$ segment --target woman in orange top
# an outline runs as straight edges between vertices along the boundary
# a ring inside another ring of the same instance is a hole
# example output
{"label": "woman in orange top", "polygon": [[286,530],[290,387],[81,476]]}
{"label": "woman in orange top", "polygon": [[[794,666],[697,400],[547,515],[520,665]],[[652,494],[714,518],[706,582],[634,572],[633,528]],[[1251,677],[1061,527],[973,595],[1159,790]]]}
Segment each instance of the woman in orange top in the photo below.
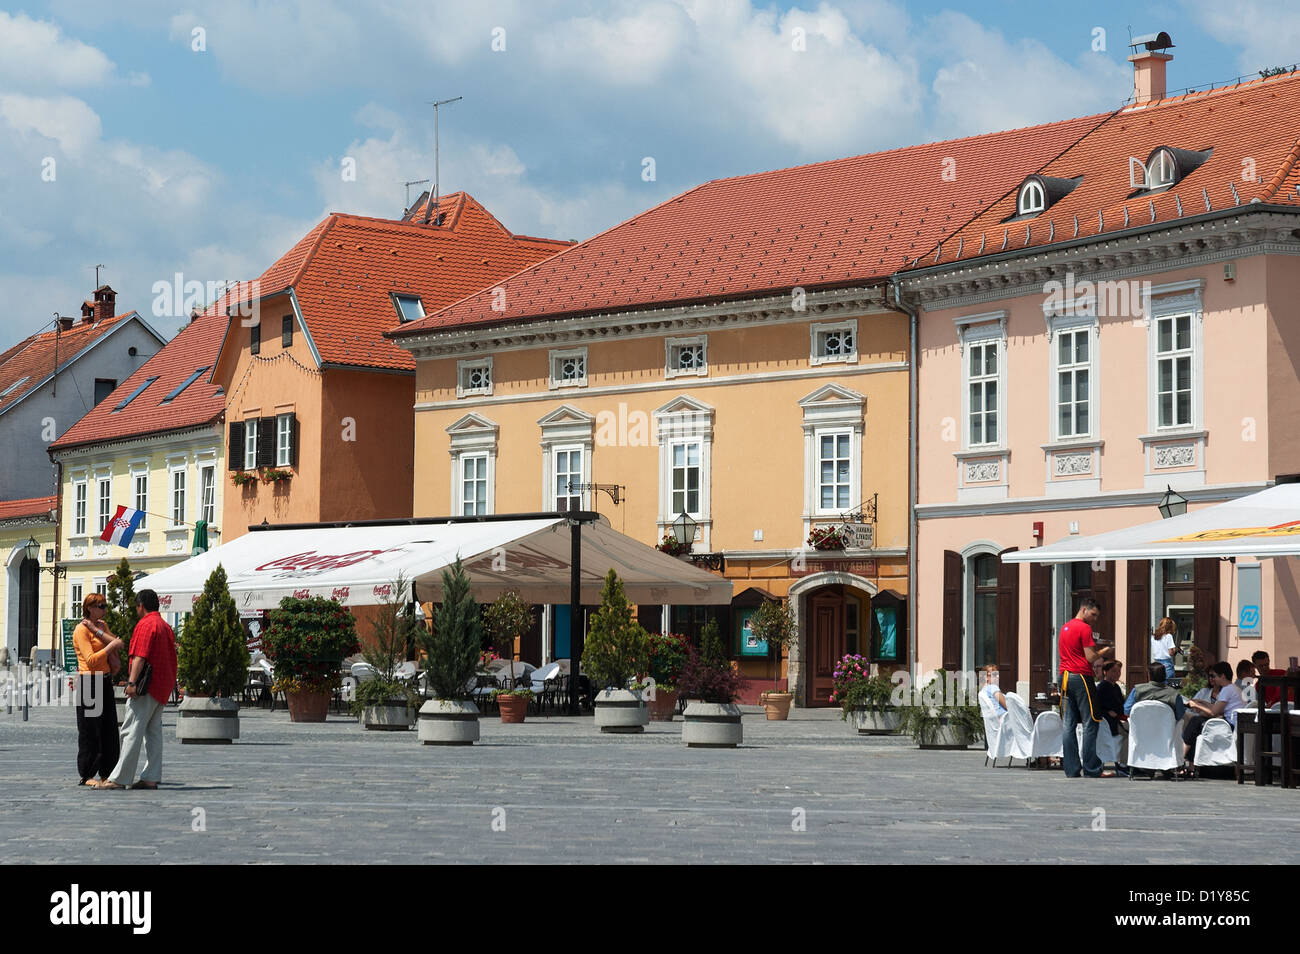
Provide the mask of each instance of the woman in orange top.
{"label": "woman in orange top", "polygon": [[[79,677],[79,693],[76,713],[78,732],[78,768],[81,784],[96,788],[111,773],[119,757],[119,734],[112,682],[121,665],[119,652],[123,642],[111,634],[103,622],[108,607],[103,594],[93,593],[83,599],[83,619],[74,631],[73,640],[78,661]],[[99,781],[93,779],[98,773]]]}

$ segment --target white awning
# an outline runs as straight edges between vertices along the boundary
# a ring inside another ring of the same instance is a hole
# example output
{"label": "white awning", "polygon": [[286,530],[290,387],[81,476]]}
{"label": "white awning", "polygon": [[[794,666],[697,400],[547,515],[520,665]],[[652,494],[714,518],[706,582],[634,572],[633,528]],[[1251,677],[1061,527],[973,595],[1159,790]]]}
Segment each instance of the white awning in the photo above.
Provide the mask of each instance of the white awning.
{"label": "white awning", "polygon": [[1141,559],[1254,556],[1266,558],[1300,555],[1300,484],[1285,484],[1169,519],[1158,519],[1138,526],[1086,537],[1069,538],[1046,546],[1005,554],[1002,562],[1053,563]]}
{"label": "white awning", "polygon": [[[545,517],[514,520],[255,530],[196,557],[143,578],[136,587],[155,589],[166,612],[188,612],[218,563],[225,568],[229,588],[241,610],[271,609],[287,596],[334,598],[347,605],[377,605],[398,573],[415,583],[416,595],[421,602],[441,601],[441,571],[460,557],[471,578],[473,593],[478,602],[489,602],[505,590],[514,589],[529,603],[569,604],[571,532],[564,518]],[[637,604],[727,604],[732,598],[732,582],[614,531],[603,519],[581,527],[581,595],[584,605],[598,604],[605,575],[612,567],[623,581],[626,598]]]}

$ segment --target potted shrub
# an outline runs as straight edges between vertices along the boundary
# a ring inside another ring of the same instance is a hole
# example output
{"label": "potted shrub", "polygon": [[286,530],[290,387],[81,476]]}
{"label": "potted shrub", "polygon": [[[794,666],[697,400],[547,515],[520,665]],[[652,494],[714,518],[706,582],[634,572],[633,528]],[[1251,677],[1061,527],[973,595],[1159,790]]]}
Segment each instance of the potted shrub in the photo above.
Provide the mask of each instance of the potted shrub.
{"label": "potted shrub", "polygon": [[983,738],[983,720],[978,705],[970,704],[975,694],[961,687],[951,675],[940,670],[901,712],[900,727],[912,737],[921,749],[965,749],[972,743]]}
{"label": "potted shrub", "polygon": [[514,661],[516,641],[528,633],[533,623],[532,608],[514,591],[507,590],[499,595],[487,608],[483,615],[484,626],[493,645],[508,661],[507,688],[494,692],[493,697],[499,708],[502,723],[521,723],[525,719],[527,708],[534,695],[529,688],[515,688]]}
{"label": "potted shrub", "polygon": [[419,704],[419,697],[415,690],[397,678],[397,670],[410,645],[416,641],[423,630],[421,622],[407,607],[409,581],[400,573],[381,596],[373,621],[372,640],[363,649],[363,658],[375,671],[375,677],[358,684],[351,708],[367,730],[407,730],[415,724],[415,714]]}
{"label": "potted shrub", "polygon": [[893,684],[887,677],[870,675],[870,664],[867,658],[856,654],[843,656],[832,673],[834,682],[830,700],[841,705],[841,719],[852,721],[860,734],[889,734],[897,731],[901,717],[898,709],[892,705]]}
{"label": "potted shrub", "polygon": [[179,708],[176,735],[181,743],[229,743],[239,737],[239,706],[233,695],[246,685],[249,656],[236,604],[229,592],[224,567],[219,564],[206,581],[203,592],[182,626],[177,643],[178,682],[185,687],[185,696]]}
{"label": "potted shrub", "polygon": [[581,671],[588,675],[593,686],[602,688],[595,700],[595,722],[602,732],[623,733],[640,733],[648,722],[648,710],[639,687],[633,686],[633,680],[649,671],[648,633],[634,620],[620,580],[611,567],[603,585],[601,607],[592,615],[581,661]]}
{"label": "potted shrub", "polygon": [[763,600],[750,620],[751,630],[755,638],[766,641],[774,660],[773,689],[760,695],[760,702],[764,705],[767,720],[787,720],[793,699],[793,693],[779,690],[780,662],[784,651],[798,639],[793,610],[787,601]]}
{"label": "potted shrub", "polygon": [[263,632],[263,651],[274,664],[273,692],[286,692],[291,722],[324,722],[332,692],[340,685],[339,668],[343,659],[359,650],[354,618],[349,610],[337,601],[320,597],[302,598],[286,597],[269,613],[268,626]]}
{"label": "potted shrub", "polygon": [[735,703],[742,689],[742,679],[725,654],[716,619],[710,619],[702,629],[700,649],[692,651],[679,676],[679,690],[691,700],[684,713],[682,740],[690,747],[736,747],[742,740],[741,711]]}
{"label": "potted shrub", "polygon": [[656,545],[656,549],[670,556],[679,557],[690,553],[692,548],[692,544],[688,542],[679,542],[671,533],[665,535],[660,542]]}
{"label": "potted shrub", "polygon": [[479,709],[469,700],[479,667],[482,644],[482,624],[479,608],[472,595],[469,578],[459,558],[442,573],[442,600],[434,614],[433,630],[421,632],[420,643],[426,654],[427,679],[434,696],[421,707],[418,718],[418,738],[426,745],[469,745],[480,738]]}
{"label": "potted shrub", "polygon": [[649,634],[649,664],[651,681],[649,705],[649,716],[652,721],[673,721],[679,697],[678,682],[681,669],[688,659],[690,648],[688,640],[682,634]]}

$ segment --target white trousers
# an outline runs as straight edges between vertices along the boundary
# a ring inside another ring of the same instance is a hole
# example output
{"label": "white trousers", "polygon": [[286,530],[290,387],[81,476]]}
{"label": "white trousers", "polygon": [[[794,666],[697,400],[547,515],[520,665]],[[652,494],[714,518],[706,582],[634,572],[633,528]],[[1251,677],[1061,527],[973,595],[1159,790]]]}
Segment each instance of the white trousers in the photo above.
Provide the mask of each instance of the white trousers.
{"label": "white trousers", "polygon": [[133,783],[142,745],[145,753],[145,762],[139,781],[158,783],[161,779],[163,740],[163,705],[148,694],[142,697],[132,697],[127,700],[127,712],[121,731],[121,750],[119,759],[109,779],[121,785],[129,785]]}

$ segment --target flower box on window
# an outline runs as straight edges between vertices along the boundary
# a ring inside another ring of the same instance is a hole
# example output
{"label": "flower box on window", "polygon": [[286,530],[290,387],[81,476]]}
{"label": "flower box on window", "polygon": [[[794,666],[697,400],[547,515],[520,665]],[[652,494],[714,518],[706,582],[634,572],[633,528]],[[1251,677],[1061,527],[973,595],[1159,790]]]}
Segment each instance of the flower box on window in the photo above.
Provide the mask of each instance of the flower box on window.
{"label": "flower box on window", "polygon": [[253,483],[258,479],[258,475],[254,472],[246,471],[234,471],[231,476],[232,483],[240,488]]}
{"label": "flower box on window", "polygon": [[291,470],[278,468],[264,468],[261,472],[261,478],[264,483],[268,483],[287,481],[293,477],[293,473]]}
{"label": "flower box on window", "polygon": [[680,556],[690,553],[692,544],[678,541],[672,534],[666,534],[655,548],[671,556]]}
{"label": "flower box on window", "polygon": [[811,532],[806,543],[817,550],[846,550],[847,541],[840,527],[836,526],[814,528]]}

